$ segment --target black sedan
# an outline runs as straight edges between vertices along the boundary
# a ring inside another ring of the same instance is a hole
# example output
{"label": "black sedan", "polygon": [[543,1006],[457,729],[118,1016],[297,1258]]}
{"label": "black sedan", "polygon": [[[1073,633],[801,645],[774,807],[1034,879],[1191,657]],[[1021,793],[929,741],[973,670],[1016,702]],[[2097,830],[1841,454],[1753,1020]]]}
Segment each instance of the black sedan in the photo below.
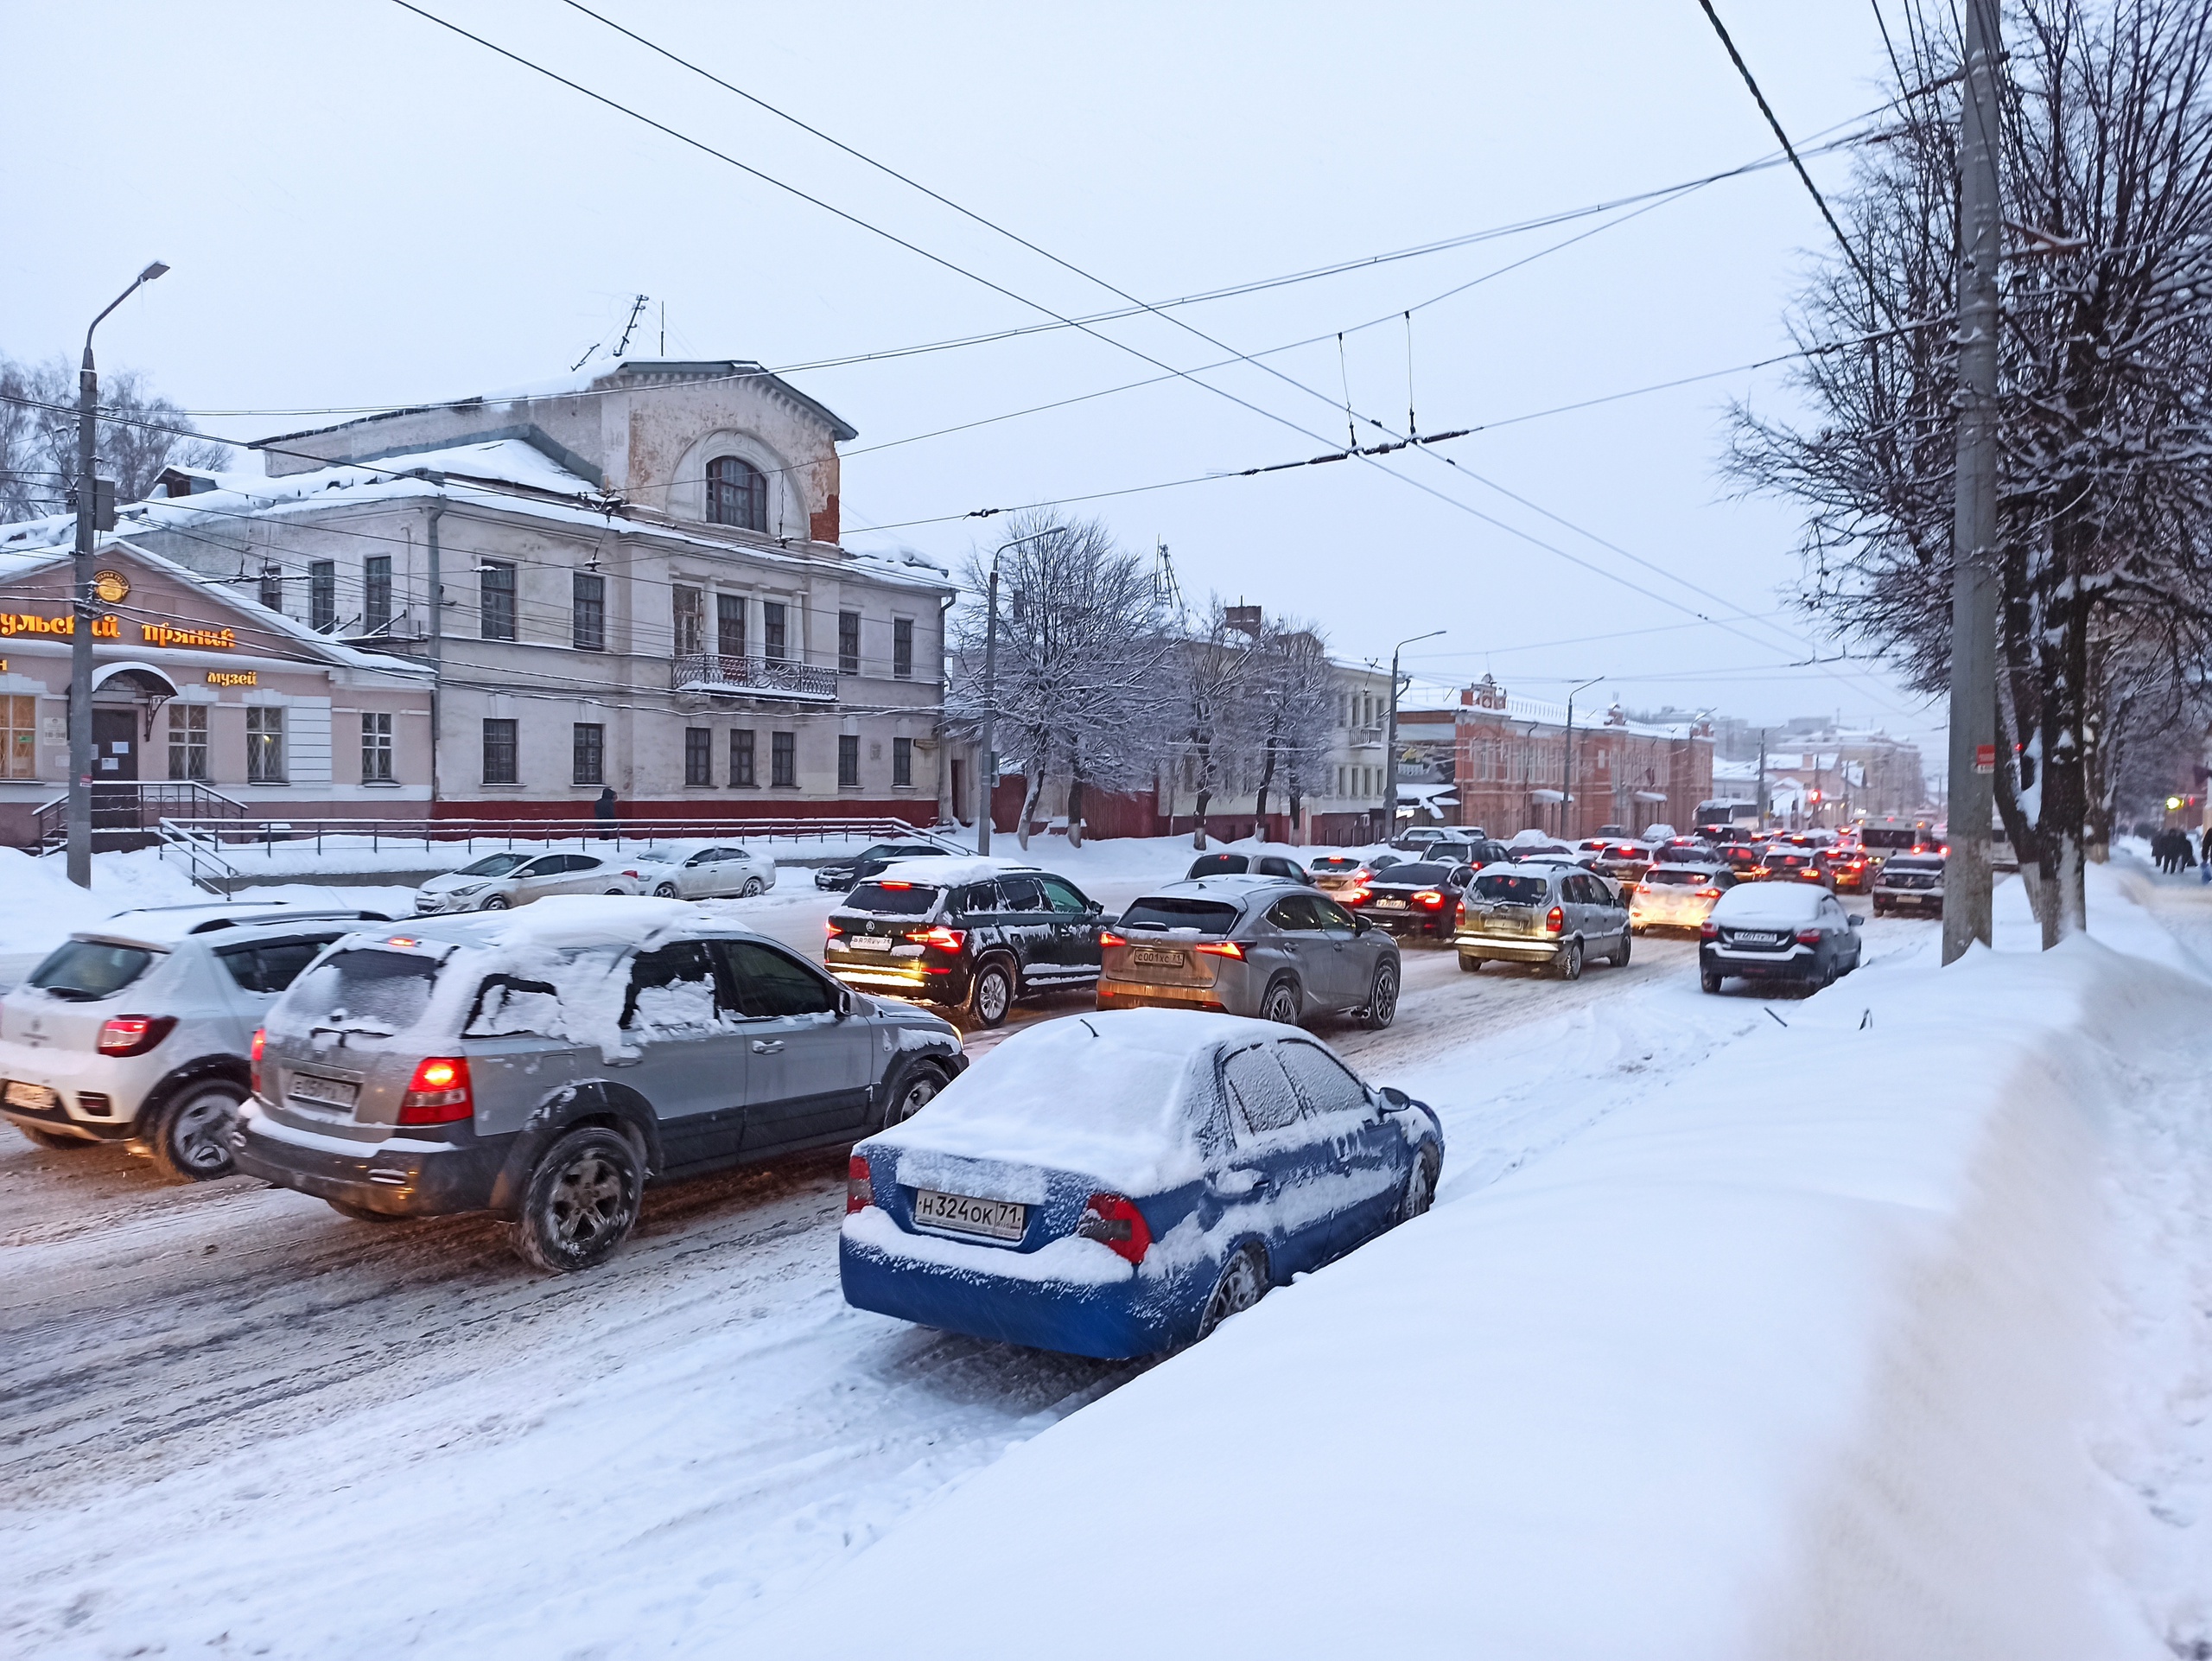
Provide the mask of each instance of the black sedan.
{"label": "black sedan", "polygon": [[1453,934],[1461,898],[1475,871],[1468,865],[1455,862],[1422,862],[1395,865],[1373,874],[1365,883],[1338,894],[1338,899],[1370,923],[1397,934],[1449,939]]}
{"label": "black sedan", "polygon": [[1701,926],[1699,967],[1701,990],[1718,994],[1728,978],[1790,983],[1808,994],[1855,970],[1860,962],[1859,917],[1847,913],[1834,896],[1807,882],[1740,884],[1723,893]]}
{"label": "black sedan", "polygon": [[892,863],[906,859],[961,855],[963,851],[933,842],[916,840],[875,843],[855,857],[820,867],[814,875],[817,888],[831,891],[843,891],[875,876]]}

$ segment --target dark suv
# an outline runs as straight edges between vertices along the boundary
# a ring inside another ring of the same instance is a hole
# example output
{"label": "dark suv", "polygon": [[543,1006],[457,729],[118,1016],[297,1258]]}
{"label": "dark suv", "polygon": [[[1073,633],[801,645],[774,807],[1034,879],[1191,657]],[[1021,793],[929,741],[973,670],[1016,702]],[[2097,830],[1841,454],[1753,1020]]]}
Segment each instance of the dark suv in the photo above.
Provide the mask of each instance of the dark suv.
{"label": "dark suv", "polygon": [[877,879],[859,882],[826,923],[825,967],[846,984],[964,1009],[977,1025],[998,1027],[1018,999],[1058,990],[1091,988],[1099,977],[1101,907],[1062,877],[1036,869],[973,857],[908,860],[889,867]]}
{"label": "dark suv", "polygon": [[954,851],[936,842],[918,840],[875,843],[852,858],[834,862],[817,869],[814,881],[818,888],[834,891],[849,889],[855,883],[875,876],[893,862],[913,858],[944,856]]}

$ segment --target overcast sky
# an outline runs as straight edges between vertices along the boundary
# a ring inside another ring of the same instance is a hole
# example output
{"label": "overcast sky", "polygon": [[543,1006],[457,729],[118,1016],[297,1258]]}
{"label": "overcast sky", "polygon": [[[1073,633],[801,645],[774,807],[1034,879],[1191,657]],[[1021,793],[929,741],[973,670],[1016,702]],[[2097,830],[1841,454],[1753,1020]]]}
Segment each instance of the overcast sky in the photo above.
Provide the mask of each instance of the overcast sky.
{"label": "overcast sky", "polygon": [[[1483,673],[1540,697],[1603,676],[1586,699],[1711,709],[1767,722],[1822,712],[1937,741],[1942,716],[1876,670],[1786,667],[1837,649],[1779,608],[1797,573],[1797,513],[1785,502],[1733,500],[1716,468],[1729,399],[1788,409],[1786,370],[1772,367],[1503,427],[1415,454],[1248,479],[1206,476],[1310,455],[1344,438],[1344,406],[1402,431],[1410,393],[1421,430],[1456,430],[1755,361],[1788,349],[1783,311],[1827,233],[1801,184],[1783,168],[1713,184],[1615,225],[1592,218],[1174,312],[1237,353],[1318,342],[1203,378],[1252,409],[1182,379],[929,438],[919,436],[1163,374],[1113,340],[1185,371],[1229,354],[1157,317],[842,366],[791,369],[790,378],[860,429],[843,474],[847,541],[955,560],[989,531],[971,510],[1120,491],[1084,505],[1134,550],[1166,542],[1182,588],[1317,620],[1343,656],[1385,658],[1401,636],[1449,629],[1408,651],[1409,666],[1440,684]],[[11,95],[0,164],[0,352],[73,355],[86,321],[150,258],[175,268],[101,328],[101,363],[135,369],[233,438],[320,423],[289,411],[461,397],[562,373],[652,296],[633,353],[677,353],[800,366],[1039,322],[1042,314],[381,0],[70,3],[6,6]],[[1097,277],[1152,302],[1410,247],[1669,186],[1764,156],[1773,141],[1694,0],[1433,5],[761,6],[690,0],[592,0],[595,10]],[[420,0],[429,10],[1046,308],[1072,316],[1117,304],[1107,290],[983,229],[554,0]],[[1872,10],[1837,0],[1719,0],[1719,10],[1782,120],[1802,144],[1875,108],[1886,62]],[[1810,163],[1824,187],[1848,177],[1840,154]]]}

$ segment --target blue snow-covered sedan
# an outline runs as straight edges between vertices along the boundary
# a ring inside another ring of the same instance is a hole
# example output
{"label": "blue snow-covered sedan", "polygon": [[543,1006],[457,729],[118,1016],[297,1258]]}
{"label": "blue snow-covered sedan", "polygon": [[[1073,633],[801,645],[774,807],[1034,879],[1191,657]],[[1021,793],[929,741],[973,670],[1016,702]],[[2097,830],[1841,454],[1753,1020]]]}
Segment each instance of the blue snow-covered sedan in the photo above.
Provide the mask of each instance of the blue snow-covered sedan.
{"label": "blue snow-covered sedan", "polygon": [[1199,1339],[1294,1274],[1317,1268],[1429,1206],[1440,1168],[1443,1141],[1435,1113],[1398,1091],[1370,1089],[1318,1040],[1273,1022],[1175,1010],[1137,1009],[1064,1017],[1026,1029],[998,1046],[913,1117],[859,1144],[852,1156],[839,1262],[846,1300],[859,1308],[982,1338],[1105,1359],[1150,1354]]}

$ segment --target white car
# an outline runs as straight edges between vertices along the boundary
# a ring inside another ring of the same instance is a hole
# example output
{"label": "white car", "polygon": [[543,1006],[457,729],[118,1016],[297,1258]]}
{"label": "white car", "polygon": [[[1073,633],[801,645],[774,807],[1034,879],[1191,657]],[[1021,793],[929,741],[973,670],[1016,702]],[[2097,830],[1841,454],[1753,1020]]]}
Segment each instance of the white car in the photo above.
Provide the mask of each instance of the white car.
{"label": "white car", "polygon": [[417,915],[506,909],[554,894],[636,895],[644,890],[643,869],[632,854],[602,856],[578,853],[531,854],[505,850],[423,883],[414,898]]}
{"label": "white car", "polygon": [[1735,875],[1719,865],[1653,864],[1628,891],[1631,931],[1641,934],[1654,929],[1679,929],[1697,932],[1724,893],[1738,884]]}
{"label": "white car", "polygon": [[124,912],[63,942],[0,1002],[0,1111],[39,1145],[57,1149],[125,1141],[173,1177],[197,1181],[228,1175],[232,1169],[231,1129],[249,1091],[251,1039],[276,996],[331,943],[382,914],[353,909],[226,902]]}
{"label": "white car", "polygon": [[753,896],[776,886],[776,869],[772,858],[735,845],[670,842],[633,852],[632,867],[640,872],[641,890],[659,897],[690,899]]}

